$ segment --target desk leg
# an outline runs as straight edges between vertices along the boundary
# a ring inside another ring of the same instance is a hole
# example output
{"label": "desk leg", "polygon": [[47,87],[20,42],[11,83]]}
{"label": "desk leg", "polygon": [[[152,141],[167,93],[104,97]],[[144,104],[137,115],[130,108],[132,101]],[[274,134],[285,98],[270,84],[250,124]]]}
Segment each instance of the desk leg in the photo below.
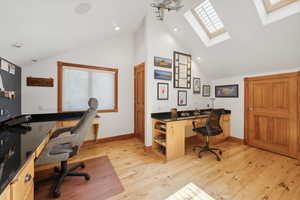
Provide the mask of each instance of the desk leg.
{"label": "desk leg", "polygon": [[99,128],[99,124],[94,124],[93,126],[94,136],[95,140],[94,138],[95,143],[97,143],[98,135]]}

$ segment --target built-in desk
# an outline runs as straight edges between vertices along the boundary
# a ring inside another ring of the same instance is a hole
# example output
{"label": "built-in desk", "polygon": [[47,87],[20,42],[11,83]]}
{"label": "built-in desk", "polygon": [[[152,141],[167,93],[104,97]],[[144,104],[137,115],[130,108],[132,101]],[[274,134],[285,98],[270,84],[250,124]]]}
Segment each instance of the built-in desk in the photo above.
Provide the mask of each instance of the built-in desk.
{"label": "built-in desk", "polygon": [[[75,113],[67,113],[61,114],[61,113],[33,115],[29,123],[21,125],[24,127],[0,127],[0,200],[34,200],[34,161],[40,154],[49,140],[53,132],[62,125],[61,121],[79,120],[83,113],[84,112],[77,112]],[[93,123],[98,123],[100,118],[96,118]]]}
{"label": "built-in desk", "polygon": [[[186,132],[192,130],[192,122],[195,121],[198,128],[199,127],[204,126],[208,118],[208,114],[202,114],[187,116],[183,117],[171,118],[171,113],[152,113],[152,137],[153,135],[152,144],[152,148],[153,152],[157,153],[160,157],[167,161],[175,159],[185,155],[185,141],[186,135],[191,135]],[[227,139],[230,135],[230,111],[226,110],[221,117],[220,123],[223,130],[223,133],[217,136],[210,137],[210,141],[213,145],[221,142]],[[197,135],[199,142],[204,141],[203,136]],[[194,112],[192,111],[181,111],[184,112]]]}

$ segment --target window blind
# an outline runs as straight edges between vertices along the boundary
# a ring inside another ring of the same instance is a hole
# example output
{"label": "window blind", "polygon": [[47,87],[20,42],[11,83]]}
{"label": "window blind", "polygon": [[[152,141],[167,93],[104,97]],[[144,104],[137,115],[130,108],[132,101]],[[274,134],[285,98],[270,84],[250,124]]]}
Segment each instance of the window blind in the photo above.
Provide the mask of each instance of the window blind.
{"label": "window blind", "polygon": [[199,17],[208,32],[212,34],[221,30],[225,28],[224,27],[223,23],[216,12],[209,0],[205,0],[205,1],[197,6],[194,10]]}
{"label": "window blind", "polygon": [[62,107],[63,111],[77,111],[86,110],[88,107],[87,103],[89,98],[92,97],[97,98],[99,105],[98,110],[111,110],[116,107],[115,102],[115,72],[109,71],[105,71],[92,69],[71,67],[63,67],[63,68]]}

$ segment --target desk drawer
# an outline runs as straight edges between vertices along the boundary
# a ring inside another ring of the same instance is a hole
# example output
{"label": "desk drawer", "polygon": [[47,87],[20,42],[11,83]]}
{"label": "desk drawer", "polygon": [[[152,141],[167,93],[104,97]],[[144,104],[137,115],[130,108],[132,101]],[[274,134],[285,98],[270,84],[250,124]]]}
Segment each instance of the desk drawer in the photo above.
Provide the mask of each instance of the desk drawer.
{"label": "desk drawer", "polygon": [[33,193],[34,181],[33,183],[34,175],[34,156],[32,156],[30,160],[26,163],[24,167],[13,181],[11,185],[11,189],[12,199],[10,200],[22,200],[26,199],[30,200],[27,197],[33,196],[34,195],[30,193]]}

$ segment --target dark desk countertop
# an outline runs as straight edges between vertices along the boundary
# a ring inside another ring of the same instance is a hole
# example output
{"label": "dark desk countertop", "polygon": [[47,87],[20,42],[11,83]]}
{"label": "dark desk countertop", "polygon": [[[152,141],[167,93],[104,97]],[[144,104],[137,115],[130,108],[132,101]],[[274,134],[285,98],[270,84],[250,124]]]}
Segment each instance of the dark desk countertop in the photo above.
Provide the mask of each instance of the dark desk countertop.
{"label": "dark desk countertop", "polygon": [[32,154],[42,142],[46,137],[50,131],[58,121],[74,120],[78,120],[83,114],[83,112],[77,112],[75,113],[61,113],[39,114],[35,114],[31,115],[32,119],[27,123],[22,124],[22,126],[6,127],[0,127],[0,194],[12,180],[23,166]]}
{"label": "dark desk countertop", "polygon": [[[209,111],[210,113],[211,109],[203,109],[205,110],[200,110],[198,115],[194,115],[195,110],[178,111],[177,113],[179,117],[175,118],[171,118],[171,113],[169,112],[156,113],[152,113],[151,116],[154,120],[155,119],[165,122],[171,122],[185,120],[190,120],[194,119],[205,118],[209,116]],[[231,111],[229,110],[224,110],[224,114],[231,114]],[[188,113],[189,116],[183,116],[184,113]]]}

